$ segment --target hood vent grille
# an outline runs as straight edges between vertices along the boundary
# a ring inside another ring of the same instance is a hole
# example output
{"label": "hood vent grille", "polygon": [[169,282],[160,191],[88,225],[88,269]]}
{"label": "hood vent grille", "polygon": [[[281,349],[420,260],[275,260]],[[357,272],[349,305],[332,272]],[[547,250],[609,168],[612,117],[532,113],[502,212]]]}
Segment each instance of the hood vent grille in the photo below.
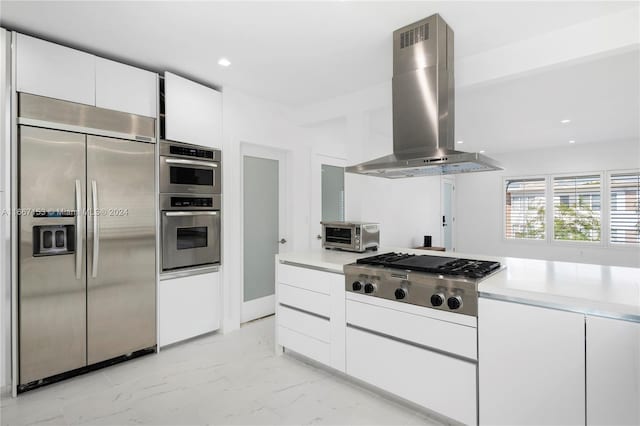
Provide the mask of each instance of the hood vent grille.
{"label": "hood vent grille", "polygon": [[406,47],[409,47],[417,43],[427,40],[429,37],[429,23],[424,23],[404,32],[400,34],[400,48],[402,49]]}

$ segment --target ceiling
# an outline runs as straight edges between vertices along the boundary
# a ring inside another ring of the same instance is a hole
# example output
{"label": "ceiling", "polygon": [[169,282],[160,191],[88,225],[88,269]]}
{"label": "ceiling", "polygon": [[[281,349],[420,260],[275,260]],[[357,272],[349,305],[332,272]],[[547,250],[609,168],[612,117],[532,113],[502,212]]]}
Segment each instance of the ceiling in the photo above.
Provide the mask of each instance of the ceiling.
{"label": "ceiling", "polygon": [[[635,2],[326,2],[117,2],[0,1],[0,25],[156,71],[168,70],[214,86],[230,86],[269,100],[292,106],[299,106],[331,98],[391,80],[391,35],[393,30],[437,12],[445,18],[455,31],[457,58],[468,56],[631,7],[638,7]],[[476,125],[491,111],[503,109],[506,114],[516,101],[516,93],[535,96],[517,83],[510,89],[508,83],[490,96],[477,101],[487,106],[487,110],[460,111],[458,116]],[[553,96],[545,105],[558,109],[557,113],[571,114],[569,106],[565,112],[557,101],[560,96]],[[231,60],[231,67],[221,68],[216,62],[223,56]],[[503,122],[493,122],[491,130],[502,129]],[[553,78],[546,82],[542,77],[539,85],[554,84]],[[568,88],[558,87],[569,94],[574,93]],[[474,132],[468,136],[478,138],[478,133]]]}
{"label": "ceiling", "polygon": [[[457,93],[456,116],[456,139],[465,141],[457,146],[461,149],[471,151],[485,150],[492,153],[557,146],[567,146],[570,140],[574,140],[576,145],[588,143],[640,140],[640,50],[627,52],[566,66],[484,87],[462,90]],[[560,122],[569,118],[569,124]]]}
{"label": "ceiling", "polygon": [[[590,60],[554,68],[513,79],[456,91],[455,140],[462,140],[463,144],[456,144],[456,149],[473,152],[484,150],[488,156],[499,153],[540,148],[575,146],[591,143],[609,143],[619,141],[640,141],[640,50],[636,49]],[[372,134],[379,136],[387,144],[374,153],[369,153],[371,157],[387,154],[391,151],[392,132],[391,105],[371,111],[370,125]],[[568,118],[570,123],[560,123]],[[576,143],[569,144],[570,139]]]}

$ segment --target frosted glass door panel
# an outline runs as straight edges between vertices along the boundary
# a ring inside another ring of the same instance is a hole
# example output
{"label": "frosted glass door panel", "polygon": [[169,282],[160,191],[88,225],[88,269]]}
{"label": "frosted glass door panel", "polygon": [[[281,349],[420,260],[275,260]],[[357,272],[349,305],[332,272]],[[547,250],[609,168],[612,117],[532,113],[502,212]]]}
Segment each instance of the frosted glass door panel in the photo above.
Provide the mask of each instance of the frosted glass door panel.
{"label": "frosted glass door panel", "polygon": [[321,186],[322,190],[322,221],[344,221],[344,168],[330,165],[322,164],[322,168],[321,172],[322,176]]}
{"label": "frosted glass door panel", "polygon": [[275,267],[274,258],[278,251],[279,229],[279,162],[275,160],[246,156],[243,160],[244,193],[244,302],[272,295],[275,291]]}

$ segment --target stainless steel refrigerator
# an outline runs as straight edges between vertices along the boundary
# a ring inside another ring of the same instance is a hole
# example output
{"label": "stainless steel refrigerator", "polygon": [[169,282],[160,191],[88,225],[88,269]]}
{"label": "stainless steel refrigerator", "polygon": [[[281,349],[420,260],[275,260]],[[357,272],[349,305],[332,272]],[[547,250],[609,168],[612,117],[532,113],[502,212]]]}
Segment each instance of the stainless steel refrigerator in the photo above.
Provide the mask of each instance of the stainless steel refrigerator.
{"label": "stainless steel refrigerator", "polygon": [[[42,127],[21,125],[19,129],[19,205],[20,209],[19,284],[19,387],[28,387],[42,380],[128,355],[156,346],[156,279],[155,144]],[[104,110],[87,106],[92,109],[88,114],[100,115]]]}

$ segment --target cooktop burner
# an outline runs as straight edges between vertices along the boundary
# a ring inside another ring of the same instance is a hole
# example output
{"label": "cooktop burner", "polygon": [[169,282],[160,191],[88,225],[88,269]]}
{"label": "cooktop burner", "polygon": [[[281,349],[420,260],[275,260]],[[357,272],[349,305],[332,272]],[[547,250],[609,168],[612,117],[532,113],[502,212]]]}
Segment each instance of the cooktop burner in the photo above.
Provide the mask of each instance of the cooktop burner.
{"label": "cooktop burner", "polygon": [[357,260],[356,264],[378,266],[437,274],[446,275],[464,276],[470,278],[481,278],[490,274],[494,271],[501,267],[499,262],[437,256],[408,254],[390,252],[370,257],[362,258]]}

